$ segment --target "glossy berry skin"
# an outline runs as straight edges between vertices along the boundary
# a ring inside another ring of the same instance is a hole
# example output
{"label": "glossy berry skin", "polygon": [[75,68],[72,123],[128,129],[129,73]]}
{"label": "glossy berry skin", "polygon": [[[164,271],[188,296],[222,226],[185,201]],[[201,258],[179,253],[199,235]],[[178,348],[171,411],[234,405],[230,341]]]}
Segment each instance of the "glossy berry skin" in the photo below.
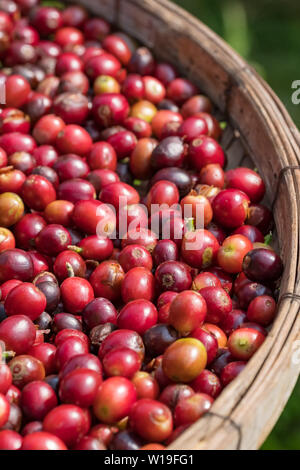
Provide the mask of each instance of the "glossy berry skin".
{"label": "glossy berry skin", "polygon": [[84,66],[82,61],[75,53],[69,52],[65,52],[60,54],[56,61],[55,68],[55,75],[57,76],[61,76],[69,72],[79,71],[83,71]]}
{"label": "glossy berry skin", "polygon": [[74,204],[79,201],[84,200],[92,200],[96,198],[95,190],[92,184],[85,180],[78,178],[65,181],[59,185],[58,192],[58,198],[66,200],[71,202]]}
{"label": "glossy berry skin", "polygon": [[49,224],[43,229],[41,231],[35,239],[36,248],[41,252],[51,256],[54,256],[63,251],[71,244],[71,238],[69,233],[66,228],[61,225],[57,224]]}
{"label": "glossy berry skin", "polygon": [[125,97],[118,93],[104,93],[97,96],[93,99],[92,113],[95,120],[100,126],[105,127],[109,127],[116,124],[122,124],[127,117],[129,113],[129,104]]}
{"label": "glossy berry skin", "polygon": [[43,217],[34,213],[24,215],[14,227],[14,234],[16,238],[17,243],[19,247],[27,250],[33,247],[33,241],[40,231],[46,226],[46,222]]}
{"label": "glossy berry skin", "polygon": [[107,237],[98,238],[98,235],[92,235],[81,240],[78,244],[78,249],[84,259],[102,261],[108,258],[112,255],[113,251],[113,242]]}
{"label": "glossy berry skin", "polygon": [[88,154],[92,147],[92,141],[90,136],[84,128],[78,125],[74,124],[70,124],[66,126],[60,131],[55,140],[55,145],[58,151],[62,154],[74,153],[80,156],[84,156]]}
{"label": "glossy berry skin", "polygon": [[136,229],[130,230],[123,237],[121,246],[123,248],[128,245],[136,244],[145,247],[151,254],[157,242],[157,235],[152,231],[146,228],[141,227]]}
{"label": "glossy berry skin", "polygon": [[136,389],[138,399],[145,398],[155,399],[158,398],[159,392],[159,386],[155,378],[150,374],[146,372],[142,371],[137,371],[131,379]]}
{"label": "glossy berry skin", "polygon": [[92,145],[91,150],[86,158],[90,168],[94,170],[97,169],[108,169],[113,171],[116,169],[117,159],[116,153],[113,147],[107,142],[97,142]]}
{"label": "glossy berry skin", "polygon": [[138,299],[143,299],[151,301],[154,299],[155,291],[155,280],[153,275],[148,269],[141,267],[137,267],[131,269],[126,273],[122,283],[121,292],[122,298],[125,303]]}
{"label": "glossy berry skin", "polygon": [[182,336],[186,336],[203,323],[207,312],[206,303],[203,297],[198,293],[187,290],[179,293],[171,303],[169,317],[169,324],[173,326]]}
{"label": "glossy berry skin", "polygon": [[129,380],[124,377],[110,377],[102,383],[97,392],[93,407],[94,413],[98,419],[104,423],[112,424],[122,419],[129,414],[131,409],[137,398],[135,387]]}
{"label": "glossy berry skin", "polygon": [[138,74],[128,74],[124,81],[122,85],[122,93],[126,98],[128,100],[131,102],[141,100],[144,98],[144,83],[141,76]]}
{"label": "glossy berry skin", "polygon": [[144,442],[137,434],[127,430],[116,433],[111,442],[110,447],[111,450],[140,450],[142,445]]}
{"label": "glossy berry skin", "polygon": [[53,434],[47,432],[42,431],[38,432],[34,432],[25,436],[22,445],[21,450],[67,450],[67,448],[63,441]]}
{"label": "glossy berry skin", "polygon": [[3,320],[0,325],[0,340],[4,342],[7,350],[13,350],[17,354],[24,354],[33,344],[35,340],[36,335],[36,331],[35,327],[33,323],[27,316],[23,315],[14,315]]}
{"label": "glossy berry skin", "polygon": [[262,179],[257,172],[248,168],[240,167],[226,171],[226,186],[229,188],[233,188],[238,189],[242,191],[247,194],[252,203],[259,203],[264,196],[265,192],[265,185]]}
{"label": "glossy berry skin", "polygon": [[219,164],[218,164],[211,163],[206,165],[201,169],[199,177],[199,183],[204,184],[206,184],[210,186],[214,186],[218,187],[222,189],[224,186],[224,172],[222,168]]}
{"label": "glossy berry skin", "polygon": [[138,299],[127,303],[122,309],[119,314],[117,322],[119,328],[124,329],[130,329],[142,335],[151,327],[157,323],[157,312],[156,307],[152,303],[147,300],[142,299]]}
{"label": "glossy berry skin", "polygon": [[152,185],[153,184],[160,180],[166,180],[170,181],[176,185],[179,191],[181,197],[182,197],[189,193],[192,188],[192,180],[189,173],[185,170],[181,168],[175,167],[167,167],[157,171],[151,180]]}
{"label": "glossy berry skin", "polygon": [[160,401],[169,407],[172,411],[173,412],[177,404],[181,399],[189,397],[193,395],[194,393],[193,389],[188,385],[184,384],[170,384],[163,390],[159,397],[159,401]]}
{"label": "glossy berry skin", "polygon": [[210,202],[204,195],[198,194],[193,190],[181,200],[181,207],[183,214],[184,218],[188,218],[193,217],[195,226],[200,228],[207,227],[210,223],[213,217],[213,213]]}
{"label": "glossy berry skin", "polygon": [[141,362],[139,356],[136,352],[131,349],[127,348],[119,348],[114,350],[113,350],[106,354],[103,359],[103,365],[106,376],[120,376],[130,378],[139,370],[141,366]]}
{"label": "glossy berry skin", "polygon": [[117,211],[122,205],[126,205],[135,204],[139,203],[140,199],[138,192],[134,188],[127,184],[122,182],[116,182],[105,186],[100,193],[99,198],[103,203],[111,204]]}
{"label": "glossy berry skin", "polygon": [[18,285],[22,284],[22,281],[16,279],[12,279],[5,282],[1,285],[1,301],[4,302],[7,296],[12,289]]}
{"label": "glossy berry skin", "polygon": [[133,53],[129,62],[128,67],[129,71],[143,75],[152,74],[154,70],[155,61],[151,52],[147,47],[139,47]]}
{"label": "glossy berry skin", "polygon": [[118,59],[114,55],[104,52],[99,55],[95,55],[87,60],[85,64],[85,72],[88,77],[94,81],[97,77],[102,76],[106,76],[117,77],[120,69],[121,65]]}
{"label": "glossy berry skin", "polygon": [[55,331],[59,331],[63,329],[71,329],[75,330],[82,331],[82,326],[81,322],[73,315],[68,313],[61,312],[63,313],[57,313],[54,318],[53,323],[54,332]]}
{"label": "glossy berry skin", "polygon": [[86,201],[78,201],[75,205],[74,210],[72,215],[72,219],[75,224],[82,232],[90,234],[95,236],[97,229],[99,223],[100,230],[103,225],[108,225],[107,232],[110,233],[114,230],[116,223],[116,218],[114,213],[112,209],[105,204],[97,200],[88,200]]}
{"label": "glossy berry skin", "polygon": [[264,295],[272,296],[272,291],[267,287],[263,285],[256,282],[247,282],[238,290],[237,295],[239,306],[239,308],[246,310],[253,299],[259,296]]}
{"label": "glossy berry skin", "polygon": [[265,339],[264,335],[258,331],[251,328],[239,328],[232,333],[229,337],[228,342],[228,349],[235,359],[243,361],[246,361],[251,358],[256,351],[261,345]]}
{"label": "glossy berry skin", "polygon": [[180,292],[189,289],[191,285],[192,281],[191,275],[189,271],[187,266],[183,263],[178,261],[167,261],[160,264],[156,270],[155,275],[156,280],[161,291],[169,291]]}
{"label": "glossy berry skin", "polygon": [[82,178],[86,177],[89,172],[89,168],[86,162],[81,158],[77,155],[73,154],[65,154],[67,155],[60,156],[54,164],[53,167],[57,173],[60,182],[62,182],[71,179],[78,178]]}
{"label": "glossy berry skin", "polygon": [[[119,93],[120,91],[120,85],[116,78],[113,77],[108,75],[99,75],[95,80],[93,86],[93,88],[95,95],[98,95],[109,92],[112,93]],[[88,59],[87,64],[89,61]]]}
{"label": "glossy berry skin", "polygon": [[240,327],[246,320],[246,313],[242,310],[238,309],[234,309],[226,315],[220,323],[220,328],[224,331],[226,335],[230,335],[233,331]]}
{"label": "glossy berry skin", "polygon": [[224,167],[225,161],[225,156],[223,151],[221,147],[215,140],[210,137],[202,135],[192,140],[189,146],[189,159],[192,165],[196,170],[200,170],[204,167],[209,164],[218,164],[222,167]]}
{"label": "glossy berry skin", "polygon": [[102,381],[102,376],[93,370],[84,368],[80,368],[72,371],[64,376],[60,383],[59,394],[60,400],[64,403],[70,403],[85,408],[89,407],[93,404],[97,391]]}
{"label": "glossy berry skin", "polygon": [[276,304],[275,300],[271,297],[266,295],[262,295],[255,298],[251,301],[248,307],[247,312],[247,319],[251,322],[256,322],[263,326],[267,326],[271,323],[274,318],[276,310]]}
{"label": "glossy berry skin", "polygon": [[31,356],[27,355],[20,355],[15,357],[9,362],[9,366],[12,374],[13,384],[20,389],[23,389],[24,386],[29,383],[36,380],[43,380],[45,376],[45,370],[42,362],[35,358]]}
{"label": "glossy berry skin", "polygon": [[45,370],[46,376],[51,374],[55,372],[56,370],[56,365],[55,358],[56,348],[53,344],[47,343],[41,343],[39,344],[34,345],[29,349],[28,350],[28,354],[38,359],[43,363]]}
{"label": "glossy berry skin", "polygon": [[201,290],[206,287],[221,287],[221,283],[219,279],[213,274],[208,272],[203,272],[201,273],[200,273],[195,277],[193,281],[192,288],[194,291],[202,293],[201,292]]}
{"label": "glossy berry skin", "polygon": [[14,74],[7,77],[5,82],[6,100],[6,106],[18,108],[24,105],[30,93],[31,89],[29,82],[22,76]]}
{"label": "glossy berry skin", "polygon": [[0,426],[1,428],[5,425],[8,420],[10,411],[10,405],[8,401],[5,396],[1,393],[0,394]]}
{"label": "glossy berry skin", "polygon": [[87,344],[83,340],[78,337],[74,336],[69,336],[57,346],[56,356],[55,356],[58,369],[60,369],[72,358],[76,356],[81,354],[85,354],[88,352],[88,348]]}
{"label": "glossy berry skin", "polygon": [[26,281],[30,280],[33,276],[33,265],[32,260],[29,254],[22,250],[14,248],[6,250],[0,254],[0,282],[4,282],[12,279],[16,279],[22,281]]}
{"label": "glossy berry skin", "polygon": [[205,269],[212,265],[215,262],[220,245],[215,237],[212,233],[205,229],[200,229],[193,232],[186,232],[183,237],[181,249],[181,254],[184,261],[189,265],[193,267],[201,269]]}
{"label": "glossy berry skin", "polygon": [[[208,134],[208,127],[206,121],[201,117],[195,116],[191,116],[193,117],[189,117],[182,122],[178,130],[178,135],[184,139],[184,141],[189,143],[193,141],[194,142],[196,141],[198,146],[202,144],[201,138],[207,134]],[[199,168],[192,164],[196,169],[200,169]]]}
{"label": "glossy berry skin", "polygon": [[236,362],[231,362],[226,365],[225,366],[222,370],[221,375],[221,381],[223,386],[227,386],[232,380],[234,380],[245,367],[247,363],[244,361],[234,361]]}
{"label": "glossy berry skin", "polygon": [[217,354],[219,346],[216,337],[207,330],[203,328],[199,327],[197,328],[191,332],[190,336],[199,340],[204,346],[206,350],[207,354],[207,364],[210,364],[215,358]]}
{"label": "glossy berry skin", "polygon": [[18,432],[6,429],[8,430],[4,430],[0,431],[0,450],[18,450],[21,448],[22,444],[22,438]]}
{"label": "glossy berry skin", "polygon": [[177,122],[181,124],[183,120],[182,116],[177,112],[175,112],[167,110],[161,110],[156,113],[151,122],[153,133],[158,139],[161,139],[163,130],[167,124],[168,123],[173,122]]}
{"label": "glossy berry skin", "polygon": [[71,338],[79,339],[84,345],[88,347],[89,345],[89,341],[87,336],[81,330],[77,330],[69,328],[66,328],[58,332],[55,338],[55,345],[58,346],[62,345],[65,341]]}
{"label": "glossy berry skin", "polygon": [[219,349],[220,348],[225,348],[227,344],[227,337],[223,331],[220,327],[213,323],[204,323],[203,325],[203,329],[205,329],[207,331],[217,339]]}
{"label": "glossy berry skin", "polygon": [[120,264],[116,262],[107,260],[102,262],[93,272],[90,277],[89,280],[94,291],[96,297],[105,297],[111,301],[115,301],[120,297],[121,293],[121,286],[125,275],[123,270]]}
{"label": "glossy berry skin", "polygon": [[89,104],[88,100],[86,96],[80,93],[72,92],[66,92],[60,94],[56,96],[53,102],[53,109],[54,113],[63,119],[66,124],[80,124],[84,123],[89,113]]}
{"label": "glossy berry skin", "polygon": [[175,103],[182,104],[188,99],[195,95],[198,91],[196,87],[192,82],[187,79],[183,78],[174,78],[169,84],[167,88],[167,97],[174,101]]}
{"label": "glossy berry skin", "polygon": [[265,206],[261,204],[251,204],[249,208],[246,223],[254,226],[257,228],[265,235],[271,230],[274,222],[272,212]]}
{"label": "glossy berry skin", "polygon": [[247,212],[249,204],[249,199],[247,195],[240,190],[232,189],[227,189],[220,192],[214,199],[212,203],[212,206],[214,214],[214,220],[219,224],[226,228],[233,229],[243,224],[247,216]]}
{"label": "glossy berry skin", "polygon": [[3,227],[1,227],[0,230],[0,253],[6,250],[7,249],[14,249],[15,247],[15,238],[12,232],[9,230]]}
{"label": "glossy berry skin", "polygon": [[195,379],[206,366],[207,358],[207,354],[204,345],[198,340],[194,338],[183,338],[176,341],[167,348],[163,356],[162,363],[163,370],[167,377],[173,381],[176,382],[188,383]]}
{"label": "glossy berry skin", "polygon": [[136,146],[137,142],[137,138],[133,133],[128,130],[124,130],[116,133],[112,135],[108,138],[108,142],[114,149],[116,153],[119,160],[126,157],[130,156]]}
{"label": "glossy berry skin", "polygon": [[226,272],[232,274],[236,274],[242,271],[243,260],[247,253],[251,251],[253,247],[252,242],[247,238],[245,236],[236,234],[237,235],[232,235],[226,238],[218,252],[217,257],[219,266]]}
{"label": "glossy berry skin", "polygon": [[86,40],[95,41],[101,41],[104,37],[108,35],[110,31],[110,26],[108,22],[101,18],[90,18],[85,21],[84,26],[84,32],[85,38]]}
{"label": "glossy berry skin", "polygon": [[41,34],[45,36],[49,34],[54,33],[57,29],[61,28],[63,24],[62,15],[60,11],[55,8],[51,7],[45,7],[41,6],[32,11],[31,22],[32,26]]}
{"label": "glossy berry skin", "polygon": [[168,137],[162,140],[157,147],[153,150],[151,157],[151,164],[153,168],[157,170],[163,168],[168,167],[181,166],[182,163],[186,154],[186,148],[182,140],[178,137],[174,136],[175,137]]}
{"label": "glossy berry skin", "polygon": [[167,406],[158,401],[144,398],[137,401],[133,406],[130,412],[129,419],[130,427],[140,436],[150,442],[161,442],[168,438],[171,434],[173,429],[173,421],[171,412]]}
{"label": "glossy berry skin", "polygon": [[232,233],[233,235],[238,234],[242,235],[246,237],[253,243],[263,243],[264,241],[264,237],[260,230],[254,226],[250,225],[242,225],[242,226],[238,228]]}
{"label": "glossy berry skin", "polygon": [[[23,184],[26,179],[25,174],[19,170],[11,169],[11,167],[1,168],[0,177],[0,188],[1,192],[4,192],[20,194]],[[11,217],[6,217],[3,219],[3,214],[1,220],[5,220],[7,218],[9,222]],[[19,200],[19,206],[23,206],[22,205]],[[5,199],[8,196],[6,195]]]}
{"label": "glossy berry skin", "polygon": [[176,244],[171,240],[159,240],[153,252],[153,260],[155,265],[157,266],[166,261],[177,261],[178,259],[178,248]]}
{"label": "glossy berry skin", "polygon": [[137,352],[141,360],[143,360],[145,351],[144,345],[141,336],[136,332],[132,330],[123,329],[121,330],[116,330],[109,334],[102,342],[100,346],[98,354],[100,359],[102,360],[106,354],[114,349],[119,348],[127,348],[132,349]]}
{"label": "glossy berry skin", "polygon": [[81,277],[85,277],[86,271],[86,265],[82,257],[77,253],[69,250],[65,250],[60,253],[55,260],[53,267],[53,271],[59,281],[62,281],[68,277],[72,276]]}
{"label": "glossy berry skin", "polygon": [[41,313],[45,310],[46,304],[47,303],[45,295],[33,284],[29,283],[22,283],[14,288],[8,295],[5,301],[5,311],[8,316],[16,315],[20,314],[28,316],[32,321],[39,317]]}
{"label": "glossy berry skin", "polygon": [[206,369],[204,369],[195,380],[191,382],[191,386],[196,393],[203,393],[215,398],[220,394],[222,388],[220,380],[217,375],[210,371]]}
{"label": "glossy berry skin", "polygon": [[107,185],[108,184],[120,181],[120,179],[117,173],[109,169],[104,168],[100,168],[93,171],[89,173],[87,177],[88,181],[92,183],[95,188],[96,192],[99,193],[103,187]]}
{"label": "glossy berry skin", "polygon": [[57,399],[55,393],[51,387],[47,383],[40,381],[34,381],[29,383],[23,388],[21,398],[20,404],[23,412],[29,420],[42,420],[51,409],[57,406]]}
{"label": "glossy berry skin", "polygon": [[200,418],[204,414],[209,410],[214,400],[211,396],[203,393],[196,393],[190,397],[181,399],[178,403],[175,408],[174,415],[174,421],[176,426],[191,424]]}
{"label": "glossy berry skin", "polygon": [[212,109],[212,105],[210,101],[206,96],[202,95],[195,95],[187,100],[182,106],[181,108],[181,112],[184,118],[186,118],[195,114],[203,112],[207,113],[211,113]]}
{"label": "glossy berry skin", "polygon": [[37,211],[41,211],[45,209],[47,205],[56,199],[56,193],[54,187],[52,183],[42,176],[38,175],[30,175],[26,180],[23,185],[21,194],[24,201],[30,208]]}
{"label": "glossy berry skin", "polygon": [[147,202],[148,210],[154,213],[162,203],[170,206],[176,205],[179,201],[179,192],[175,184],[169,181],[162,180],[155,183],[151,188],[148,194],[147,198]]}
{"label": "glossy berry skin", "polygon": [[68,375],[72,372],[76,370],[80,370],[85,369],[90,370],[95,372],[102,377],[102,366],[99,360],[95,355],[88,353],[84,354],[79,354],[70,358],[64,365],[61,369],[59,373],[59,377],[62,378]]}
{"label": "glossy berry skin", "polygon": [[19,221],[23,215],[24,211],[24,205],[22,200],[17,194],[10,192],[5,192],[0,195],[0,222],[3,227],[9,227]]}
{"label": "glossy berry skin", "polygon": [[283,265],[281,260],[279,256],[273,251],[266,249],[262,248],[258,248],[250,251],[245,257],[243,261],[243,271],[246,276],[251,280],[264,283],[276,281],[281,276],[283,269]]}
{"label": "glossy berry skin", "polygon": [[56,138],[60,132],[64,129],[65,125],[64,121],[60,117],[53,114],[48,114],[41,117],[35,125],[33,131],[33,136],[37,142],[41,145],[50,145],[55,143]]}
{"label": "glossy berry skin", "polygon": [[127,245],[121,252],[118,260],[124,271],[126,272],[133,268],[138,267],[142,267],[150,271],[151,271],[153,264],[152,257],[147,249],[139,245]]}
{"label": "glossy berry skin", "polygon": [[43,422],[43,428],[45,431],[53,434],[59,438],[69,447],[73,447],[88,431],[90,427],[90,416],[88,411],[82,409],[75,405],[65,404],[58,406],[50,411],[46,416]]}
{"label": "glossy berry skin", "polygon": [[117,312],[113,304],[109,300],[104,298],[98,297],[87,304],[83,310],[82,313],[83,320],[88,329],[91,329],[98,325],[104,324],[109,322],[110,323],[116,324],[117,320]]}
{"label": "glossy berry skin", "polygon": [[139,204],[130,204],[128,205],[120,206],[117,219],[119,237],[121,238],[125,235],[127,231],[133,229],[133,230],[143,228],[141,229],[146,229],[148,226],[148,216],[145,205]]}
{"label": "glossy berry skin", "polygon": [[75,314],[81,312],[86,305],[94,299],[94,294],[93,289],[90,283],[86,280],[82,278],[76,277],[71,277],[64,280],[61,286],[61,295],[64,305],[68,312]]}

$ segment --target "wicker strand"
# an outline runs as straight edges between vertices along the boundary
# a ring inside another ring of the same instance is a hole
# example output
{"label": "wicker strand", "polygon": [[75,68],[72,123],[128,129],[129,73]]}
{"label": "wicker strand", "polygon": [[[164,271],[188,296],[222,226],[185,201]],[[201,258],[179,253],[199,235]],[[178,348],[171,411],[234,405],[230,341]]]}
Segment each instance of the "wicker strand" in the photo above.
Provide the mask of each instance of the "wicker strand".
{"label": "wicker strand", "polygon": [[272,211],[274,211],[274,209],[278,196],[281,182],[286,172],[290,170],[291,171],[300,170],[300,165],[289,165],[291,166],[287,166],[281,169],[278,176],[276,189],[275,191],[275,195],[272,204]]}
{"label": "wicker strand", "polygon": [[288,292],[283,294],[282,294],[279,299],[277,303],[277,306],[284,300],[288,298],[294,300],[298,301],[300,304],[300,295],[294,293]]}
{"label": "wicker strand", "polygon": [[230,423],[231,424],[233,428],[235,428],[238,434],[238,440],[236,450],[241,450],[242,434],[242,429],[240,425],[236,423],[233,419],[227,416],[224,416],[218,413],[212,412],[213,411],[208,411],[204,414],[206,415],[210,415],[210,416],[219,418],[226,422],[226,421]]}

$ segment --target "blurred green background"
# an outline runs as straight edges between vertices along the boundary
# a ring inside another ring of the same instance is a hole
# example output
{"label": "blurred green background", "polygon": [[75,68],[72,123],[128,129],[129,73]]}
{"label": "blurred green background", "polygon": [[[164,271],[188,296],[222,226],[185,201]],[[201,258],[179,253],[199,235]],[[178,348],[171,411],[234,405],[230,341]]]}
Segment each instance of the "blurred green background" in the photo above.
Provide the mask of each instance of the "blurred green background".
{"label": "blurred green background", "polygon": [[[300,127],[300,105],[294,105],[291,100],[292,89],[291,85],[294,80],[300,79],[300,3],[296,0],[175,0],[173,1],[192,13],[210,27],[222,37],[250,63],[264,78],[274,90],[288,109],[296,124]],[[272,432],[261,448],[267,450],[300,450],[300,382],[299,380],[284,411]]]}

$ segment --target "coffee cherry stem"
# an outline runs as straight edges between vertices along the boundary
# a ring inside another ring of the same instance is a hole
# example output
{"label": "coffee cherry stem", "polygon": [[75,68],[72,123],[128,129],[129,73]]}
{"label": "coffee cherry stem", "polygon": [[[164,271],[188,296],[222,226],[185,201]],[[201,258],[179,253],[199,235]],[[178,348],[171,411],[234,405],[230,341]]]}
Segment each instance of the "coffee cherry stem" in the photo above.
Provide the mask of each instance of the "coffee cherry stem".
{"label": "coffee cherry stem", "polygon": [[66,262],[66,268],[68,275],[68,277],[74,277],[75,275],[74,270],[72,266],[69,262]]}

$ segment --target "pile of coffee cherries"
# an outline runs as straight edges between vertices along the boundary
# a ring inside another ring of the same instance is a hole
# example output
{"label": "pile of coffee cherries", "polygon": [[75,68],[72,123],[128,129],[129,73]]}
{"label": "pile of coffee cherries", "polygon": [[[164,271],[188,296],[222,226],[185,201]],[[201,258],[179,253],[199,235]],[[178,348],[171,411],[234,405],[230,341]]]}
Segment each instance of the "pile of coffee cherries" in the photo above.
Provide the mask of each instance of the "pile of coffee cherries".
{"label": "pile of coffee cherries", "polygon": [[272,212],[261,203],[265,192],[264,182],[256,171],[243,167],[226,170],[227,158],[220,143],[223,127],[214,116],[212,103],[191,81],[180,77],[172,65],[156,61],[151,52],[100,18],[91,17],[81,6],[66,6],[62,9],[38,4],[38,0],[0,0],[0,84],[5,91],[5,103],[0,110],[0,317],[0,449],[102,450],[164,449],[188,427],[208,411],[219,394],[245,367],[248,361],[262,344],[276,313],[275,294],[283,268],[281,260],[265,238],[272,228]]}

